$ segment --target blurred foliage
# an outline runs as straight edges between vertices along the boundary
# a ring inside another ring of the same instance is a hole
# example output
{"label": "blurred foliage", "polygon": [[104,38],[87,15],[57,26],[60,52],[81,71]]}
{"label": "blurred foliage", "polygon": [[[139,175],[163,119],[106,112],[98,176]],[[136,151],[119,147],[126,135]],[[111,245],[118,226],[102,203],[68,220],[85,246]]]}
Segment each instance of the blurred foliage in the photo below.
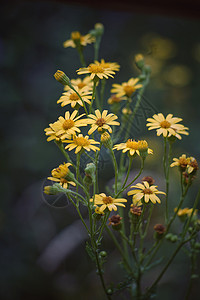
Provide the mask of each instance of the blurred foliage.
{"label": "blurred foliage", "polygon": [[[70,299],[94,299],[103,299],[99,288],[99,280],[85,252],[85,235],[52,271],[43,268],[39,260],[51,242],[55,238],[77,219],[72,207],[68,205],[61,209],[48,206],[42,193],[43,184],[51,169],[61,163],[63,158],[54,144],[46,142],[44,130],[50,122],[56,120],[59,114],[63,115],[63,110],[56,102],[62,91],[62,86],[55,81],[53,74],[58,69],[64,70],[70,78],[76,78],[76,71],[80,66],[78,54],[72,49],[63,49],[63,42],[70,37],[71,31],[80,30],[84,35],[98,22],[104,23],[105,30],[100,51],[100,57],[108,61],[117,61],[121,66],[121,70],[106,88],[106,97],[109,98],[111,84],[124,82],[131,77],[138,75],[133,60],[135,54],[141,52],[152,69],[151,82],[146,93],[144,104],[133,130],[135,137],[146,137],[155,153],[153,157],[147,161],[145,176],[152,168],[156,179],[162,181],[160,155],[162,148],[161,140],[155,136],[155,132],[147,132],[144,120],[144,107],[148,118],[154,112],[172,113],[184,119],[184,125],[190,127],[190,135],[177,143],[174,158],[185,152],[200,161],[199,117],[200,107],[200,66],[200,55],[199,20],[175,18],[140,13],[100,10],[79,5],[66,5],[62,3],[21,1],[17,3],[8,1],[1,4],[0,65],[0,88],[1,100],[0,104],[1,170],[1,181],[0,230],[1,237],[0,252],[1,257],[0,268],[0,295],[3,300],[39,299],[57,300]],[[180,274],[185,267],[184,254],[174,264],[175,273],[170,271],[162,284],[162,288],[159,292],[160,299],[182,299],[183,286],[188,280]],[[112,171],[105,174],[104,170],[110,166],[105,152],[103,157],[104,165],[100,174],[103,184],[112,178]],[[112,254],[109,263],[108,281],[115,267],[117,253],[113,246],[106,242]],[[90,62],[93,56],[93,46],[88,46],[86,53],[86,61]],[[178,190],[176,170],[172,170],[174,192]],[[63,244],[58,244],[58,252],[54,253],[53,259],[57,259]],[[176,199],[172,199],[172,207],[176,206]],[[194,186],[199,185],[197,180]],[[68,244],[72,243],[69,237]],[[195,187],[191,199],[195,193]],[[155,218],[159,219],[159,213]]]}

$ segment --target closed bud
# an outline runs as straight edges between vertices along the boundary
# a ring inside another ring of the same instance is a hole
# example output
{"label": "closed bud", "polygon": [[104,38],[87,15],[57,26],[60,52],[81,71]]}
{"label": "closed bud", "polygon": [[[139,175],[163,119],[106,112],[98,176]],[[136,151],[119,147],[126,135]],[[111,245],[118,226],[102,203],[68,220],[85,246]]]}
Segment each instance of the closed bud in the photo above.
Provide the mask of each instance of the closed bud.
{"label": "closed bud", "polygon": [[110,148],[111,149],[113,145],[110,134],[107,132],[105,132],[101,134],[101,141],[106,148]]}
{"label": "closed bud", "polygon": [[86,166],[85,171],[85,175],[91,179],[93,183],[94,182],[95,182],[96,175],[95,177],[96,171],[96,167],[94,163],[88,163]]}
{"label": "closed bud", "polygon": [[144,65],[144,58],[142,54],[138,54],[136,55],[135,56],[135,61],[136,65],[140,70],[143,69]]}
{"label": "closed bud", "polygon": [[54,74],[55,79],[62,84],[65,85],[71,86],[71,82],[70,80],[64,72],[60,70],[56,70],[58,71]]}
{"label": "closed bud", "polygon": [[59,186],[56,184],[49,186],[45,186],[44,189],[44,193],[48,195],[55,195],[61,192],[60,186]]}

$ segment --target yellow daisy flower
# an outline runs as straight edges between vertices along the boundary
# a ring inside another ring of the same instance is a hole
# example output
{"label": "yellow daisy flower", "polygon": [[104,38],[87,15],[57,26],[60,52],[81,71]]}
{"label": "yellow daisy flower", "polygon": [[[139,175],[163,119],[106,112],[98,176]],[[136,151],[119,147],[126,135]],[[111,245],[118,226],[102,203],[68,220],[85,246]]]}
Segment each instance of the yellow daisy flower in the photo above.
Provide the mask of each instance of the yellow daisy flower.
{"label": "yellow daisy flower", "polygon": [[71,173],[68,167],[72,164],[68,163],[62,163],[64,164],[60,164],[59,167],[53,169],[51,172],[52,177],[48,177],[47,179],[54,181],[59,183],[62,187],[67,189],[68,188],[68,184],[70,184],[74,186],[76,185],[73,181],[69,181],[68,179],[68,175]]}
{"label": "yellow daisy flower", "polygon": [[189,156],[188,159],[185,154],[181,154],[183,155],[178,158],[173,158],[174,162],[170,164],[170,167],[178,166],[182,169],[180,170],[185,170],[190,161],[190,160]]}
{"label": "yellow daisy flower", "polygon": [[77,44],[83,46],[87,46],[85,45],[90,44],[94,42],[95,40],[95,39],[91,34],[81,35],[80,32],[76,31],[75,31],[71,33],[71,39],[64,42],[63,44],[64,48],[70,47],[75,48],[77,47]]}
{"label": "yellow daisy flower", "polygon": [[113,104],[119,103],[124,100],[128,100],[127,99],[126,97],[118,97],[118,96],[114,94],[112,95],[111,96],[108,100],[108,102],[107,100],[108,104],[112,105]]}
{"label": "yellow daisy flower", "polygon": [[[78,112],[77,110],[74,110],[70,117],[70,113],[68,110],[65,114],[65,117],[60,116],[56,122],[52,124],[51,123],[51,127],[54,131],[56,135],[57,136],[62,140],[66,138],[70,138],[71,135],[75,135],[77,132],[80,133],[80,129],[77,127],[86,126],[87,126],[87,119],[80,119],[84,114],[81,115],[77,117],[76,116]],[[46,136],[47,135],[51,134],[51,132],[46,132]]]}
{"label": "yellow daisy flower", "polygon": [[[101,205],[98,210],[100,214],[101,213],[107,208],[110,210],[108,211],[113,211],[111,210],[117,211],[117,206],[120,206],[125,207],[125,205],[120,202],[127,202],[127,200],[123,198],[121,198],[115,199],[110,196],[106,196],[106,194],[102,193],[100,194],[95,194],[94,203],[94,205]],[[92,199],[91,197],[90,202],[93,202],[93,198]]]}
{"label": "yellow daisy flower", "polygon": [[124,96],[131,97],[134,92],[138,89],[142,87],[142,84],[137,84],[139,80],[139,78],[131,78],[127,81],[129,82],[124,82],[121,84],[115,84],[111,85],[114,87],[111,89],[111,93],[115,93],[118,97]]}
{"label": "yellow daisy flower", "polygon": [[188,158],[190,159],[190,160],[187,166],[187,171],[189,174],[193,172],[193,171],[197,171],[198,169],[198,164],[195,158],[193,157]]}
{"label": "yellow daisy flower", "polygon": [[84,68],[79,68],[77,71],[77,72],[79,75],[83,74],[87,74],[89,73],[92,80],[96,77],[96,78],[101,79],[105,78],[108,79],[108,77],[112,77],[113,79],[113,75],[116,73],[114,71],[108,68],[104,67],[104,65],[99,62],[95,61],[95,63],[91,63],[88,67]]}
{"label": "yellow daisy flower", "polygon": [[50,123],[48,128],[44,129],[45,133],[48,137],[47,140],[48,142],[53,140],[56,139],[54,140],[59,141],[61,138],[61,136],[57,135],[56,136],[56,132],[53,127],[54,124],[52,123]]}
{"label": "yellow daisy flower", "polygon": [[[179,209],[177,214],[180,218],[181,217],[185,215],[188,215],[186,216],[190,217],[192,212],[193,208],[190,208],[190,209],[186,207],[187,208],[181,209]],[[197,215],[198,210],[196,209],[195,208],[193,215]],[[175,208],[174,211],[175,213],[177,210],[177,208]]]}
{"label": "yellow daisy flower", "polygon": [[89,135],[93,133],[97,128],[99,132],[102,132],[104,130],[108,130],[111,134],[112,132],[112,130],[110,126],[108,125],[120,125],[120,123],[116,121],[115,121],[118,117],[112,113],[111,113],[107,115],[108,111],[109,110],[104,110],[102,113],[102,115],[98,109],[96,110],[95,111],[95,115],[91,114],[88,115],[89,120],[88,118],[87,123],[90,124],[91,124],[91,128],[88,132]]}
{"label": "yellow daisy flower", "polygon": [[[102,58],[100,63],[102,67],[107,68],[113,71],[119,71],[120,67],[120,65],[118,63],[114,62],[105,62],[104,58],[103,60]],[[93,62],[98,65],[99,65],[99,62],[97,61]]]}
{"label": "yellow daisy flower", "polygon": [[90,100],[88,99],[92,99],[92,93],[89,89],[88,91],[88,87],[85,87],[81,88],[81,89],[76,86],[74,87],[81,97],[83,99],[81,100],[75,91],[71,89],[68,91],[63,93],[59,100],[58,99],[57,103],[61,103],[62,108],[63,107],[69,104],[71,104],[72,109],[73,108],[78,104],[81,106],[83,106],[83,105],[82,101],[83,100],[89,104],[91,104]]}
{"label": "yellow daisy flower", "polygon": [[[89,88],[88,89],[88,91],[92,91],[93,87],[93,82],[90,77],[91,76],[86,76],[86,77],[82,79],[80,78],[75,79],[71,79],[71,84],[76,87],[77,86],[79,90],[85,87]],[[64,86],[64,91],[69,91],[70,89],[71,88],[67,85]]]}
{"label": "yellow daisy flower", "polygon": [[126,143],[124,143],[116,144],[113,148],[113,150],[122,150],[123,154],[124,153],[128,151],[129,151],[129,153],[132,157],[135,153],[140,156],[142,151],[147,151],[147,154],[153,154],[153,150],[149,148],[148,149],[148,144],[145,140],[137,141],[130,139],[128,139]]}
{"label": "yellow daisy flower", "polygon": [[131,190],[126,194],[131,195],[133,195],[133,201],[139,202],[143,198],[145,203],[147,203],[150,201],[155,204],[156,202],[161,203],[160,199],[158,198],[156,194],[164,194],[166,193],[157,190],[157,186],[153,185],[150,186],[148,182],[146,181],[142,182],[144,183],[138,183],[130,188],[137,188],[132,190]]}
{"label": "yellow daisy flower", "polygon": [[73,140],[65,140],[62,142],[70,143],[64,148],[67,149],[70,151],[75,148],[76,148],[75,153],[76,154],[82,150],[83,149],[88,151],[93,150],[93,151],[100,150],[97,146],[94,146],[94,144],[100,144],[100,143],[92,139],[89,139],[89,136],[85,136],[85,137],[81,134],[77,135],[79,136],[74,135],[73,138]]}
{"label": "yellow daisy flower", "polygon": [[176,124],[181,121],[183,120],[181,118],[173,117],[173,114],[168,114],[166,118],[164,116],[162,113],[157,113],[159,114],[154,114],[152,118],[148,118],[147,121],[150,122],[145,125],[150,128],[147,129],[150,130],[155,129],[157,130],[157,134],[159,137],[162,133],[164,137],[166,137],[175,136],[176,138],[181,139],[181,138],[180,134],[184,134],[186,135],[190,134],[185,130],[187,130],[189,129],[181,124]]}

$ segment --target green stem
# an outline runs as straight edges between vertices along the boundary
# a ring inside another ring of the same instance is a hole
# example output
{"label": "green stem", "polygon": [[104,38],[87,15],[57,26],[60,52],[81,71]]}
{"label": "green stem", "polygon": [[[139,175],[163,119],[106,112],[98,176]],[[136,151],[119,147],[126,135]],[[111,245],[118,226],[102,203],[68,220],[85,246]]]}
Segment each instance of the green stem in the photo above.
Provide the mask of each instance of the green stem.
{"label": "green stem", "polygon": [[55,143],[58,147],[62,153],[67,159],[67,161],[71,163],[74,168],[76,168],[74,164],[68,154],[65,150],[62,142],[60,141],[56,141],[55,139]]}
{"label": "green stem", "polygon": [[81,96],[75,88],[71,85],[70,86],[70,87],[78,96],[82,102],[86,115],[88,115],[88,112],[86,107],[85,102],[82,98]]}
{"label": "green stem", "polygon": [[100,98],[101,109],[103,106],[104,94],[106,82],[106,80],[104,77],[101,82]]}
{"label": "green stem", "polygon": [[90,233],[90,232],[82,216],[78,206],[76,205],[72,199],[69,194],[66,195],[69,197],[70,201],[74,206],[75,207],[82,222],[88,233],[89,235]]}
{"label": "green stem", "polygon": [[93,89],[91,102],[89,110],[89,113],[91,113],[92,109],[93,102],[95,98],[96,91],[96,87],[98,80],[96,77],[96,75],[93,80]]}
{"label": "green stem", "polygon": [[114,153],[113,149],[110,147],[109,149],[111,154],[114,167],[115,171],[115,194],[117,194],[117,189],[118,175],[118,168],[116,159]]}
{"label": "green stem", "polygon": [[133,272],[131,267],[130,266],[126,256],[125,255],[124,251],[123,251],[114,235],[110,229],[109,230],[108,226],[105,227],[109,235],[113,241],[116,247],[120,253],[124,262],[124,264],[127,270],[132,276],[134,278],[135,278],[135,274]]}
{"label": "green stem", "polygon": [[83,50],[81,46],[82,45],[76,47],[76,48],[79,54],[80,62],[81,60],[82,67],[86,67],[85,58],[84,60]]}
{"label": "green stem", "polygon": [[127,182],[130,172],[133,159],[133,157],[131,156],[129,156],[129,164],[127,172],[126,177],[122,186],[123,189],[124,187]]}
{"label": "green stem", "polygon": [[142,158],[141,168],[139,172],[131,182],[126,186],[120,190],[117,194],[116,196],[115,194],[115,198],[116,198],[126,189],[140,176],[143,170],[144,166],[144,161]]}

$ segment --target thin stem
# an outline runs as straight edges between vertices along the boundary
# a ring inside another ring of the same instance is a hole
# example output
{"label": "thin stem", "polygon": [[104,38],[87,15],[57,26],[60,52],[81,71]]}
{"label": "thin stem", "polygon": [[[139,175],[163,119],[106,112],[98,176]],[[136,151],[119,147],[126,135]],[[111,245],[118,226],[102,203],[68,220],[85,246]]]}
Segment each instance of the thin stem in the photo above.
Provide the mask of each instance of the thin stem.
{"label": "thin stem", "polygon": [[130,172],[133,159],[133,157],[129,156],[129,164],[127,172],[126,177],[122,186],[123,189],[124,187],[127,182]]}
{"label": "thin stem", "polygon": [[81,46],[80,46],[76,47],[76,48],[79,54],[80,62],[81,60],[82,67],[86,67],[85,58],[84,60],[83,50]]}
{"label": "thin stem", "polygon": [[96,78],[94,76],[93,83],[93,89],[91,102],[89,110],[89,113],[91,113],[92,109],[93,102],[95,98],[96,88],[96,84],[97,86],[98,79],[94,79]]}
{"label": "thin stem", "polygon": [[111,230],[110,230],[108,226],[105,227],[109,235],[113,241],[115,245],[120,253],[124,262],[125,266],[127,270],[132,276],[134,278],[135,278],[135,274],[133,272],[131,267],[130,266],[126,256],[125,255],[124,251],[123,251],[114,235]]}
{"label": "thin stem", "polygon": [[101,82],[100,98],[100,100],[101,107],[103,107],[104,94],[106,82],[106,80],[104,77]]}
{"label": "thin stem", "polygon": [[117,194],[117,189],[118,175],[118,169],[117,162],[115,157],[114,152],[111,147],[109,149],[111,154],[114,167],[115,171],[115,194]]}
{"label": "thin stem", "polygon": [[56,141],[55,139],[55,143],[63,154],[67,159],[67,161],[71,163],[74,168],[75,168],[75,166],[68,154],[65,150],[62,142],[60,141]]}
{"label": "thin stem", "polygon": [[144,161],[142,158],[141,168],[139,172],[131,182],[126,186],[120,190],[117,194],[116,196],[115,194],[115,198],[116,198],[126,189],[140,176],[143,170],[144,166]]}

